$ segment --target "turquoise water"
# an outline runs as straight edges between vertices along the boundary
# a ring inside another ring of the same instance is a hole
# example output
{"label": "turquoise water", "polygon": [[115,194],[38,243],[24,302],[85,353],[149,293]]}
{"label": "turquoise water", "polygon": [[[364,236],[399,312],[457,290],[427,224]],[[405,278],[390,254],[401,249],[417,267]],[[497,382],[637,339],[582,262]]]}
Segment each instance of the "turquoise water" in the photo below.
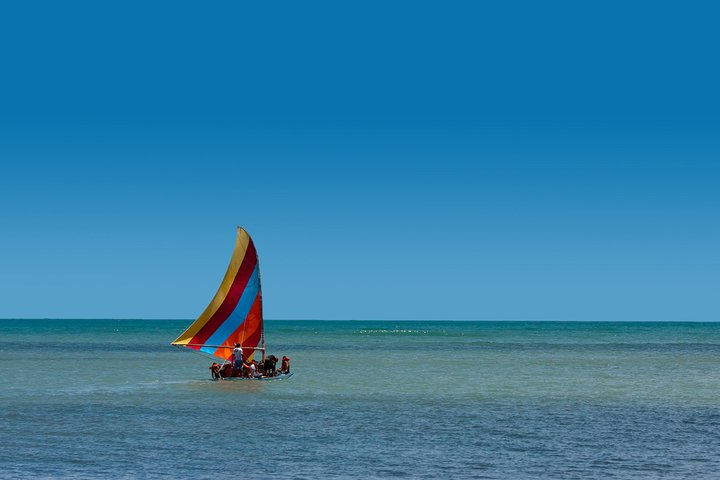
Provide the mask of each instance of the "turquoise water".
{"label": "turquoise water", "polygon": [[335,478],[719,478],[720,452],[720,323],[418,322],[348,322],[266,321],[268,352],[292,357],[293,378],[276,382],[210,382],[206,358],[167,345],[188,325],[188,321],[88,320],[2,320],[0,326],[0,478],[182,477]]}

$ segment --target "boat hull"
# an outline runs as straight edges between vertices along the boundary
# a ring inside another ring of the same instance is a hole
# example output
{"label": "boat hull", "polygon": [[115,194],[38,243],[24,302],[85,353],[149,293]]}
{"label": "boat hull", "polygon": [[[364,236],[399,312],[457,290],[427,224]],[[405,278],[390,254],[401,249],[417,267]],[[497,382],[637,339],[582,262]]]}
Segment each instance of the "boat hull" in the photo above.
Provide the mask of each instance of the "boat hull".
{"label": "boat hull", "polygon": [[251,378],[235,377],[231,377],[216,379],[211,379],[214,381],[266,381],[283,380],[292,377],[293,373],[283,374],[273,377]]}

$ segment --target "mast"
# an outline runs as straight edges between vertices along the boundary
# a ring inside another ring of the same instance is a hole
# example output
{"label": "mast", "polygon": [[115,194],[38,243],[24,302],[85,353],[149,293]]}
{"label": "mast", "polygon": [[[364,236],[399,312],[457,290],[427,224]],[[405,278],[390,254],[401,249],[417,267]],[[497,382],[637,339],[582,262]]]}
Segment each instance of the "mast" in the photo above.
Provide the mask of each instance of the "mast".
{"label": "mast", "polygon": [[[261,352],[262,356],[261,360],[264,364],[266,353],[265,347],[264,328],[264,317],[262,305],[262,288],[261,273],[259,268],[258,269],[259,298],[260,310],[261,324],[260,326],[261,332],[260,336],[261,340]],[[259,258],[259,254],[255,254],[257,255],[257,262],[259,267],[260,261]]]}

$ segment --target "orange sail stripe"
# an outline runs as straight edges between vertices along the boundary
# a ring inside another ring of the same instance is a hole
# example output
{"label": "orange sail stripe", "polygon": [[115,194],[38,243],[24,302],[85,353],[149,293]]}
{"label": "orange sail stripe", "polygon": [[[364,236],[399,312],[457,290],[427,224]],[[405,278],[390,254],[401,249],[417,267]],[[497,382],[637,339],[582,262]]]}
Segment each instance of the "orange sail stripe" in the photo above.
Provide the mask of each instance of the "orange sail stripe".
{"label": "orange sail stripe", "polygon": [[[245,320],[215,351],[213,355],[219,358],[225,359],[229,359],[232,353],[232,348],[238,342],[242,347],[249,349],[257,347],[262,333],[262,294],[258,293],[248,314]],[[252,358],[251,351],[248,350],[248,356]]]}

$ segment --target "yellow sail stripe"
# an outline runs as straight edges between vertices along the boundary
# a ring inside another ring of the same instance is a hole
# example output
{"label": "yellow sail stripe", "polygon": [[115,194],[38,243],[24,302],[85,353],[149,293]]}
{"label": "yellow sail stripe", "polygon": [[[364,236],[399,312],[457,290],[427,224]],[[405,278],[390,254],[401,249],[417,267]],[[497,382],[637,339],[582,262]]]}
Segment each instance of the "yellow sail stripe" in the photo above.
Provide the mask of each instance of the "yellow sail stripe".
{"label": "yellow sail stripe", "polygon": [[222,304],[230,289],[245,256],[250,240],[248,233],[242,228],[238,227],[236,242],[231,260],[226,273],[220,286],[212,301],[199,317],[176,340],[171,343],[174,345],[186,345],[210,319]]}

